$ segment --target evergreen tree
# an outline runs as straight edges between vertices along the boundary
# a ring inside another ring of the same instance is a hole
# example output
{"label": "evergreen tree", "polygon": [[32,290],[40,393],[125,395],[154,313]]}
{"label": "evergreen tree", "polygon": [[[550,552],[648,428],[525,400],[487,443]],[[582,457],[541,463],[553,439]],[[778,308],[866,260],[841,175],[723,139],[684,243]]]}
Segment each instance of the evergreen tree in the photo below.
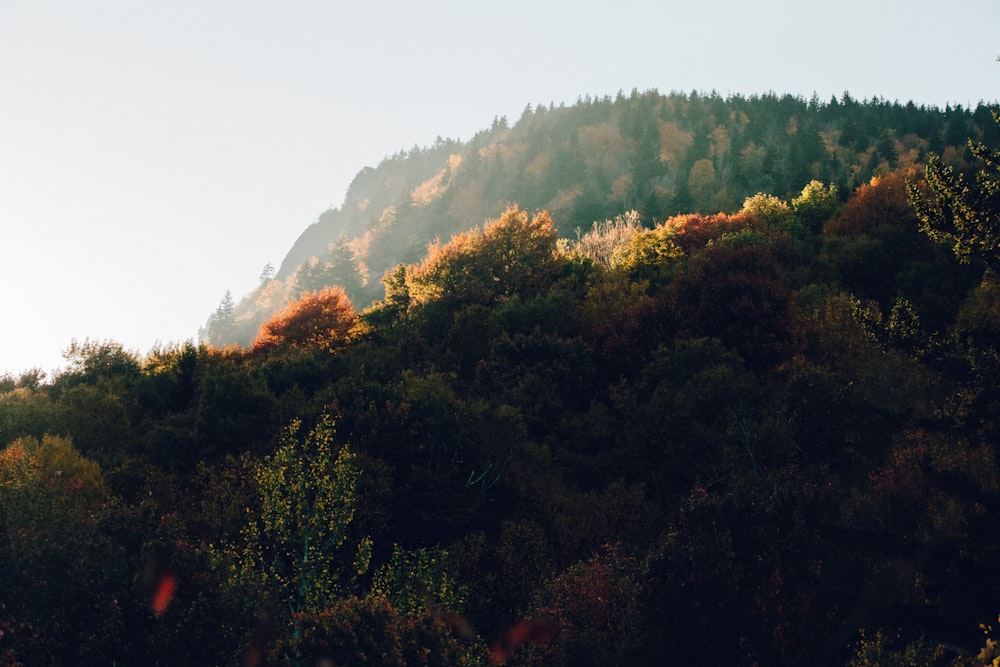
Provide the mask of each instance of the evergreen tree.
{"label": "evergreen tree", "polygon": [[274,278],[275,272],[275,268],[271,262],[267,262],[263,268],[259,278],[260,283],[264,284]]}
{"label": "evergreen tree", "polygon": [[208,325],[204,337],[204,342],[214,345],[221,345],[228,341],[232,340],[232,332],[235,322],[235,316],[236,306],[231,291],[227,289],[219,305],[209,319]]}

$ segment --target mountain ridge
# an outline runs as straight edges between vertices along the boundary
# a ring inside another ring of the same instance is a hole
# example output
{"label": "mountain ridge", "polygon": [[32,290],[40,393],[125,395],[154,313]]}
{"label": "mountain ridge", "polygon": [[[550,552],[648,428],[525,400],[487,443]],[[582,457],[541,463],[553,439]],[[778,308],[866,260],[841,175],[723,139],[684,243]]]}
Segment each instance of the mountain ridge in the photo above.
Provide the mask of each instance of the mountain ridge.
{"label": "mountain ridge", "polygon": [[941,154],[947,164],[966,166],[965,139],[996,132],[986,106],[934,108],[881,100],[858,101],[845,94],[828,102],[772,93],[749,97],[697,93],[660,93],[654,90],[596,98],[584,97],[571,106],[527,106],[515,124],[500,116],[467,141],[439,138],[432,146],[401,151],[376,166],[359,169],[339,207],[326,210],[296,238],[273,278],[266,279],[228,312],[215,311],[209,318],[200,338],[214,345],[250,345],[262,323],[304,292],[339,283],[360,310],[382,297],[381,277],[396,265],[419,261],[431,241],[463,232],[499,215],[510,204],[550,213],[561,236],[571,238],[575,231],[634,209],[647,226],[679,213],[736,211],[749,196],[761,192],[789,198],[813,179],[836,186],[843,198],[876,175],[919,167],[928,151]]}

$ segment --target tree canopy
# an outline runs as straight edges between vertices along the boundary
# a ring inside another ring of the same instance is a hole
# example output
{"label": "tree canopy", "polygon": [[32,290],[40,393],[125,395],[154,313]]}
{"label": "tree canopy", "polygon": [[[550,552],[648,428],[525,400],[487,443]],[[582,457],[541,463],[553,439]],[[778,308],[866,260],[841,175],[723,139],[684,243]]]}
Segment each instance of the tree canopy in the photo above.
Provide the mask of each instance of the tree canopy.
{"label": "tree canopy", "polygon": [[[969,151],[983,165],[975,172],[973,183],[962,173],[957,173],[954,166],[944,164],[940,156],[932,153],[928,158],[925,171],[926,193],[917,184],[912,182],[907,185],[911,202],[921,222],[921,230],[935,240],[950,243],[960,261],[967,263],[973,258],[985,262],[995,273],[1000,271],[1000,149],[987,147],[985,143],[969,139]],[[994,111],[994,121],[1000,125],[1000,116]]]}
{"label": "tree canopy", "polygon": [[315,292],[307,292],[262,326],[251,348],[257,353],[277,349],[293,349],[301,347],[313,347],[329,352],[335,352],[346,345],[359,318],[342,287],[327,287]]}
{"label": "tree canopy", "polygon": [[[998,656],[992,626],[1000,607],[1000,289],[985,232],[994,214],[992,178],[947,139],[959,131],[1000,146],[1000,138],[983,129],[983,113],[775,97],[731,99],[658,93],[581,101],[575,108],[530,107],[515,125],[500,121],[465,144],[442,142],[359,173],[351,206],[368,199],[364,238],[353,237],[345,212],[326,214],[317,233],[339,225],[335,251],[353,269],[383,251],[385,292],[357,312],[346,288],[318,284],[302,292],[286,266],[229,314],[245,341],[159,346],[144,356],[111,341],[73,343],[66,369],[0,377],[0,664],[866,664],[989,665]],[[414,241],[412,253],[379,245],[399,233]],[[404,162],[420,162],[420,180],[406,183]],[[933,182],[938,164],[953,166],[952,179]],[[996,152],[974,148],[991,174]],[[425,234],[447,230],[449,240],[427,244]],[[383,180],[405,182],[391,194],[378,189]],[[520,206],[499,194],[523,192]]]}

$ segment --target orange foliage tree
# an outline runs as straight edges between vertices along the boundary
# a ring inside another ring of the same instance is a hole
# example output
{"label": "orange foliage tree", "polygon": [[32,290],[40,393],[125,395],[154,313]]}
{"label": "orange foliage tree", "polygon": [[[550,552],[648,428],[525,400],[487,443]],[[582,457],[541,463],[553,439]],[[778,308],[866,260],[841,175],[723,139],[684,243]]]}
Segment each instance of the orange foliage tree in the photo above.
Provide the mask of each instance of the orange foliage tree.
{"label": "orange foliage tree", "polygon": [[765,225],[756,215],[741,212],[733,215],[722,213],[712,215],[684,214],[673,216],[662,223],[663,230],[685,253],[690,254],[704,247],[709,241],[719,238],[725,234],[745,229],[755,229],[761,232]]}
{"label": "orange foliage tree", "polygon": [[330,352],[335,352],[345,347],[358,323],[358,316],[343,288],[335,286],[316,291],[304,293],[300,298],[278,313],[261,327],[252,347],[254,353],[283,348],[313,347]]}
{"label": "orange foliage tree", "polygon": [[916,215],[908,201],[906,187],[908,173],[891,172],[880,176],[873,177],[868,184],[861,185],[845,205],[840,215],[823,226],[823,235],[828,238],[832,236],[856,236],[862,234],[872,234],[889,228],[900,227],[907,229],[916,229]]}

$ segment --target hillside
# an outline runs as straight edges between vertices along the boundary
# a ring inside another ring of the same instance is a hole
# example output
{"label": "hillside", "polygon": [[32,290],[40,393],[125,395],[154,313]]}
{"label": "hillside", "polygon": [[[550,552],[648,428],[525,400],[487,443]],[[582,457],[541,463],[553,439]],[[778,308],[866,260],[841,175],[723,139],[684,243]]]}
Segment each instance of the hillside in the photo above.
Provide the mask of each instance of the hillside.
{"label": "hillside", "polygon": [[[527,113],[512,129],[501,120],[466,144],[451,142],[397,156],[359,175],[342,209],[326,213],[300,244],[334,242],[327,264],[293,269],[294,257],[252,297],[220,309],[233,331],[274,310],[245,346],[175,344],[139,357],[113,341],[74,343],[60,375],[0,376],[0,656],[3,665],[116,664],[660,665],[989,665],[1000,655],[992,624],[1000,611],[1000,349],[1000,118],[989,109],[940,111],[844,100],[826,105],[770,97],[744,101],[653,94]],[[618,153],[593,146],[644,124],[624,112],[670,105],[716,109],[687,146],[685,126],[653,123],[657,145],[683,146],[687,171],[658,154],[644,179],[636,140],[633,184],[610,202]],[[799,110],[771,124],[774,143],[753,144],[771,188],[740,181],[735,149],[720,150],[739,105]],[[518,136],[550,136],[552,182],[607,185],[595,195],[542,188],[489,214],[502,178],[531,180],[536,159]],[[796,164],[796,137],[814,131],[819,138],[854,134],[849,160],[803,160],[804,172],[774,166]],[[362,282],[361,260],[387,266],[380,292]],[[928,131],[860,121],[897,114]],[[558,151],[601,159],[589,166],[556,159]],[[674,208],[707,197],[710,214]],[[488,220],[447,217],[467,207]],[[952,144],[953,125],[973,139]]]}
{"label": "hillside", "polygon": [[750,195],[762,192],[790,199],[813,179],[835,186],[843,197],[878,174],[918,167],[930,151],[944,156],[945,162],[963,166],[966,139],[997,135],[986,107],[933,109],[875,100],[860,103],[848,95],[825,102],[770,94],[752,98],[649,92],[581,100],[571,106],[526,108],[514,125],[502,117],[467,142],[440,140],[433,146],[400,152],[373,168],[362,169],[351,184],[340,208],[326,211],[300,235],[274,276],[230,308],[219,309],[208,321],[202,339],[217,345],[236,343],[249,347],[262,323],[304,291],[336,284],[343,286],[359,309],[383,297],[381,277],[398,264],[418,261],[435,238],[445,239],[500,214],[512,202],[526,210],[548,210],[562,238],[575,238],[577,230],[634,210],[647,227],[679,213],[735,212]]}

